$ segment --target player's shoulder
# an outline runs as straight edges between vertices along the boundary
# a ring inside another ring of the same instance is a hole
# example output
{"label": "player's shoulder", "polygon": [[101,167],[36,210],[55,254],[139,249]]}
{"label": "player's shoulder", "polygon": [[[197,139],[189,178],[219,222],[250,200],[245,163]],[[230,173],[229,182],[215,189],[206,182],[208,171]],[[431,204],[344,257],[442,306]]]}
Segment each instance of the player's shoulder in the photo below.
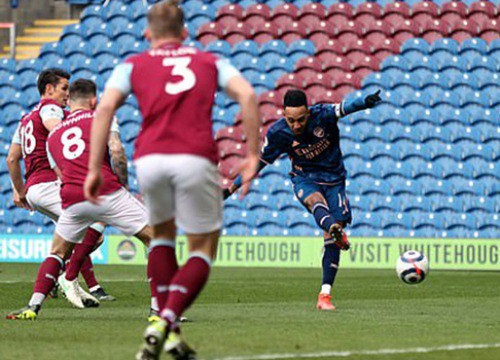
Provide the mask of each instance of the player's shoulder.
{"label": "player's shoulder", "polygon": [[286,122],[285,118],[280,118],[280,119],[270,126],[267,133],[267,137],[270,138],[279,138],[284,135],[288,132],[289,128]]}

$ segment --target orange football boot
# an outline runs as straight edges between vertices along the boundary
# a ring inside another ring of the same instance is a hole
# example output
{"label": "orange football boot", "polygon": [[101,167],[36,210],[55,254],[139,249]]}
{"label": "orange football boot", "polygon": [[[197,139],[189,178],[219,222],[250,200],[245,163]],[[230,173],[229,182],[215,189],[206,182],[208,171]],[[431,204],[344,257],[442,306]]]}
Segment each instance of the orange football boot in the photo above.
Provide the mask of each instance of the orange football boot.
{"label": "orange football boot", "polygon": [[316,306],[318,310],[327,310],[331,311],[336,309],[335,307],[331,302],[331,296],[328,294],[324,294],[320,293],[318,296],[317,304]]}

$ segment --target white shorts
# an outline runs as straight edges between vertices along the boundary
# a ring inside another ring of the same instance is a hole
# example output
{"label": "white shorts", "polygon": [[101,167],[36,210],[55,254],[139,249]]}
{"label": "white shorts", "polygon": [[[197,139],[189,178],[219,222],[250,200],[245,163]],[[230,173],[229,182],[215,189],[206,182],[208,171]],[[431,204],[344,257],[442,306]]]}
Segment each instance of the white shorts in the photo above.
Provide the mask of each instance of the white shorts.
{"label": "white shorts", "polygon": [[33,209],[47,216],[56,222],[62,213],[62,203],[60,193],[61,181],[55,180],[57,181],[40,183],[29,187],[26,197],[28,202]]}
{"label": "white shorts", "polygon": [[212,232],[222,228],[222,192],[219,182],[219,174],[216,165],[205,158],[187,154],[177,155],[155,154],[145,156],[135,161],[138,182],[144,197],[145,203],[148,209],[150,225],[157,225],[175,218],[177,226],[190,234],[200,234]]}
{"label": "white shorts", "polygon": [[114,227],[127,236],[131,236],[140,232],[147,224],[147,215],[145,207],[134,197],[126,190],[123,188],[113,193],[100,197],[100,203],[96,205],[86,201],[75,204],[63,210],[61,215],[57,223],[55,231],[67,241],[77,243],[82,241],[89,226],[95,222],[102,222]]}

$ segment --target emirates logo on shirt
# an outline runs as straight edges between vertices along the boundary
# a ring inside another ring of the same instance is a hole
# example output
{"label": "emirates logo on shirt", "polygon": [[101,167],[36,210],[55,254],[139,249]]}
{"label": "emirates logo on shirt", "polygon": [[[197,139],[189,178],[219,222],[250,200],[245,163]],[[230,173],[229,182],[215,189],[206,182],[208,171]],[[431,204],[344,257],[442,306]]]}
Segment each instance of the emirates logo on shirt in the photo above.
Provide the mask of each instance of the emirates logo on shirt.
{"label": "emirates logo on shirt", "polygon": [[318,127],[314,129],[313,133],[316,137],[321,138],[325,137],[324,136],[324,130],[322,128]]}

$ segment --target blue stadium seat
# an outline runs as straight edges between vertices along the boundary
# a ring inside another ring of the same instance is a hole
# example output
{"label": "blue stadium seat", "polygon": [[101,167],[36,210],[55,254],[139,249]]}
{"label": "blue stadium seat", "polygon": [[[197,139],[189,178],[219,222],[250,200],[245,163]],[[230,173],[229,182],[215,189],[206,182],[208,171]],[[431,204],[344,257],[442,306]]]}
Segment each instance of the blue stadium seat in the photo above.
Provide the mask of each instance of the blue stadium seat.
{"label": "blue stadium seat", "polygon": [[239,42],[234,45],[232,49],[232,56],[235,56],[244,53],[250,54],[253,57],[257,57],[259,54],[259,45],[255,41],[249,40],[244,40],[246,41]]}
{"label": "blue stadium seat", "polygon": [[294,71],[293,70],[295,65],[290,59],[286,58],[274,53],[267,53],[263,58],[265,66],[264,68],[266,72],[270,72],[274,70],[280,69],[290,73]]}
{"label": "blue stadium seat", "polygon": [[282,56],[286,55],[287,51],[287,46],[285,42],[280,40],[274,40],[263,43],[260,48],[259,52],[261,56],[265,54],[270,52],[280,54],[278,55]]}
{"label": "blue stadium seat", "polygon": [[95,6],[88,6],[84,8],[81,14],[80,19],[83,20],[94,17],[101,18],[101,14],[103,14],[105,10],[99,5]]}
{"label": "blue stadium seat", "polygon": [[203,45],[199,42],[195,40],[186,39],[184,42],[184,45],[194,47],[200,50],[203,50]]}
{"label": "blue stadium seat", "polygon": [[409,70],[409,65],[407,59],[401,56],[391,56],[386,59],[381,63],[380,68],[380,69],[384,71],[388,69],[397,69],[405,73],[410,71]]}
{"label": "blue stadium seat", "polygon": [[473,71],[477,69],[485,69],[494,72],[496,72],[500,70],[500,66],[499,62],[492,57],[482,56],[478,56],[471,59],[469,67],[471,71]]}
{"label": "blue stadium seat", "polygon": [[226,41],[222,40],[218,40],[210,43],[206,45],[204,50],[207,51],[217,54],[218,54],[224,57],[229,57],[231,53],[231,45]]}
{"label": "blue stadium seat", "polygon": [[13,74],[16,70],[16,61],[13,59],[0,59],[0,69],[6,70],[12,72]]}
{"label": "blue stadium seat", "polygon": [[286,51],[286,55],[288,56],[292,56],[296,54],[300,54],[306,56],[310,56],[314,55],[315,51],[315,47],[313,42],[309,40],[298,40],[289,44]]}
{"label": "blue stadium seat", "polygon": [[421,38],[415,38],[406,41],[402,44],[401,49],[400,48],[402,54],[406,56],[407,52],[417,52],[421,54],[422,55],[427,55],[429,52],[430,46],[428,42]]}
{"label": "blue stadium seat", "polygon": [[239,54],[234,57],[233,57],[232,61],[233,63],[240,71],[251,70],[258,72],[259,72],[260,69],[263,69],[263,63],[259,57],[254,57],[247,53],[239,53]]}
{"label": "blue stadium seat", "polygon": [[497,85],[499,81],[499,76],[497,72],[490,71],[483,68],[477,68],[471,71],[471,73],[477,78],[479,86],[481,89],[489,85]]}
{"label": "blue stadium seat", "polygon": [[488,43],[482,39],[478,38],[471,38],[463,41],[460,45],[460,55],[462,55],[466,52],[471,51],[478,52],[482,54],[487,54],[488,50]]}

